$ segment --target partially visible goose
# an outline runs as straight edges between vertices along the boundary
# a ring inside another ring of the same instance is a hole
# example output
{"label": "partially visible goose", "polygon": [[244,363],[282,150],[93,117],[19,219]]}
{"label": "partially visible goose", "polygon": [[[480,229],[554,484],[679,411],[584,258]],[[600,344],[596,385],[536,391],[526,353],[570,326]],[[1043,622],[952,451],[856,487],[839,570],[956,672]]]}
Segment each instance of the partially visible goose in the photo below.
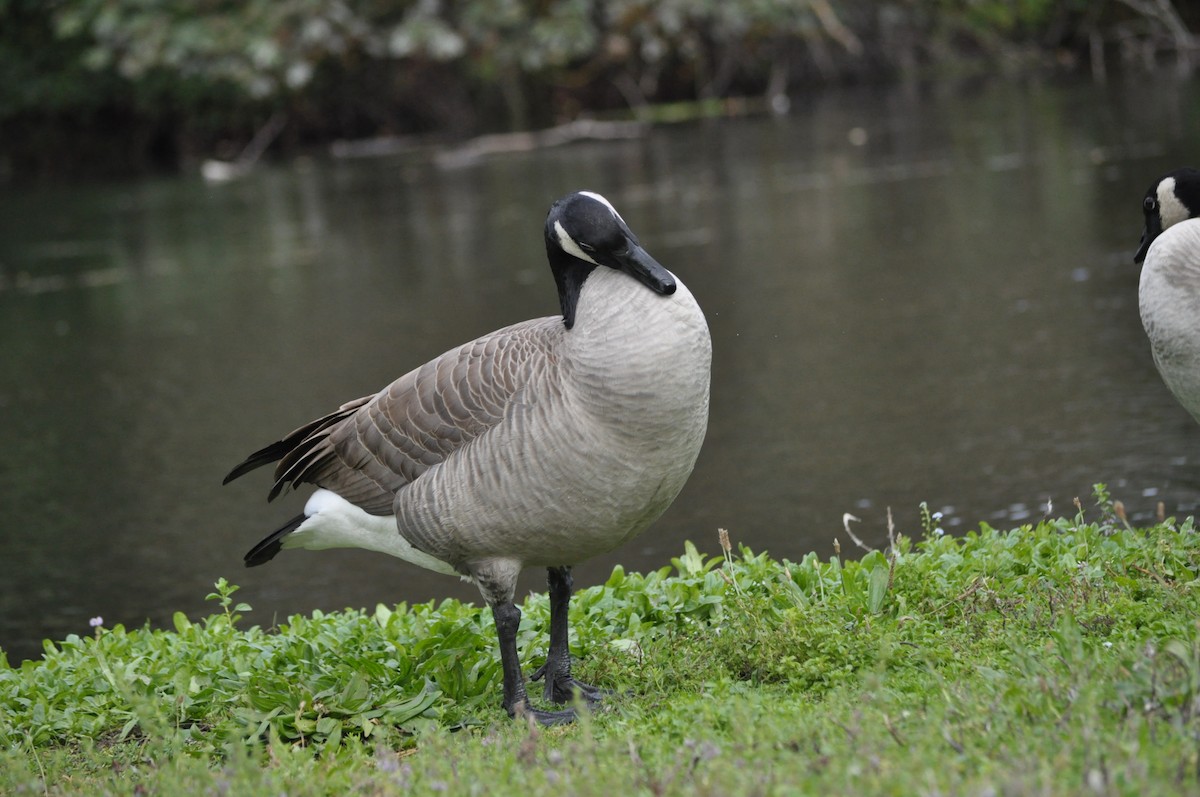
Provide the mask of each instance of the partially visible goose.
{"label": "partially visible goose", "polygon": [[648,527],[673,501],[691,472],[706,431],[712,345],[704,316],[688,288],[646,252],[612,204],[596,193],[578,191],[552,204],[544,228],[547,256],[558,290],[561,314],[517,323],[455,348],[403,376],[377,394],[354,400],[249,456],[225,478],[226,483],[262,465],[278,462],[270,498],[306,482],[318,486],[302,513],[258,544],[244,557],[248,567],[265,563],[284,548],[358,547],[390,554],[425,568],[473,580],[491,608],[496,623],[503,673],[503,706],[511,716],[524,711],[546,725],[572,720],[573,711],[542,711],[530,707],[515,641],[521,613],[513,602],[517,575],[526,566],[547,567],[550,602],[549,657],[533,678],[545,677],[545,699],[564,704],[577,692],[590,703],[600,700],[602,691],[573,679],[568,648],[568,606],[572,585],[570,566],[621,545]]}
{"label": "partially visible goose", "polygon": [[1135,261],[1143,264],[1139,289],[1139,308],[1143,325],[1150,340],[1155,363],[1168,388],[1195,419],[1200,423],[1200,218],[1200,170],[1184,168],[1166,174],[1151,186],[1143,200],[1145,227]]}

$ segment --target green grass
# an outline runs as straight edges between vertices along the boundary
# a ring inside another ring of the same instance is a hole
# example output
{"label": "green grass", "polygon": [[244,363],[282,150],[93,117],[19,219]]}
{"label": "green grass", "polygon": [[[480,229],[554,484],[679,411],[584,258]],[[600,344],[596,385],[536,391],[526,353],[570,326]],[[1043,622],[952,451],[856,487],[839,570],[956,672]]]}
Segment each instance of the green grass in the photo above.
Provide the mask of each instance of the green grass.
{"label": "green grass", "polygon": [[[42,660],[13,669],[0,656],[0,794],[388,794],[397,792],[471,794],[1172,794],[1200,792],[1200,536],[1191,519],[1129,529],[1100,488],[1100,517],[1053,520],[1004,532],[984,527],[959,539],[935,535],[931,520],[920,543],[899,538],[892,557],[875,551],[856,561],[808,556],[795,563],[748,551],[707,558],[691,547],[668,568],[641,576],[616,569],[605,584],[579,592],[572,604],[572,648],[579,677],[616,690],[607,708],[569,727],[544,730],[509,721],[499,707],[500,677],[490,613],[457,601],[294,617],[277,629],[241,628],[232,585],[217,584],[215,614],[198,624],[178,615],[174,631],[107,629],[50,647]],[[545,656],[546,599],[527,599],[520,643],[528,672]]]}

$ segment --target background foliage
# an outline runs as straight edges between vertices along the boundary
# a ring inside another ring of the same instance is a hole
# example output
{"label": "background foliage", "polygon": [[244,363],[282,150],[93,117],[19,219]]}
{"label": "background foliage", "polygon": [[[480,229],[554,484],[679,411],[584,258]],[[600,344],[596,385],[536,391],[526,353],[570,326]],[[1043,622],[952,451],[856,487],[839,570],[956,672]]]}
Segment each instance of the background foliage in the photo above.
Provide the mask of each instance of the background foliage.
{"label": "background foliage", "polygon": [[778,104],[790,88],[834,82],[913,78],[963,69],[1088,68],[1100,78],[1111,60],[1152,68],[1165,60],[1188,70],[1197,54],[1187,19],[1165,0],[672,0],[256,0],[240,3],[210,0],[152,3],[134,0],[0,0],[0,166],[9,172],[56,173],[111,171],[177,163],[213,154],[232,156],[272,114],[287,120],[282,145],[293,148],[339,138],[436,133],[459,137],[488,130],[542,127],[590,112],[644,107],[652,102],[764,95]]}

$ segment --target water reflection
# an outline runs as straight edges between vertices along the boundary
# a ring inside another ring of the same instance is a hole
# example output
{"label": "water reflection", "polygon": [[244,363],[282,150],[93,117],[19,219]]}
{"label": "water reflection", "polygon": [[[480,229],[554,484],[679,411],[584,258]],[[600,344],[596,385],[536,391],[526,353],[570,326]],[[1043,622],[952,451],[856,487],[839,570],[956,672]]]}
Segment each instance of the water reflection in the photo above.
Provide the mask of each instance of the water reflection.
{"label": "water reflection", "polygon": [[[578,583],[595,583],[618,561],[638,570],[663,566],[688,538],[713,552],[717,526],[757,549],[792,558],[829,549],[847,510],[863,518],[858,534],[878,543],[890,505],[902,532],[918,533],[917,502],[942,511],[947,530],[1036,520],[1049,498],[1058,514],[1102,480],[1142,519],[1162,500],[1171,513],[1196,507],[1198,430],[1158,381],[1137,319],[1134,250],[1140,229],[1138,200],[1152,176],[1189,160],[1196,148],[1194,86],[1062,87],[1004,85],[959,92],[826,94],[798,102],[788,118],[711,122],[657,129],[643,140],[578,145],[441,170],[418,158],[357,162],[304,161],[213,188],[190,178],[39,191],[0,198],[0,540],[0,643],[14,658],[35,653],[39,637],[87,632],[87,618],[163,624],[177,608],[195,616],[218,575],[239,582],[259,624],[296,611],[453,596],[476,599],[471,587],[361,552],[288,553],[262,569],[241,570],[240,554],[301,504],[295,496],[268,507],[265,474],[219,488],[220,477],[248,451],[473,336],[557,307],[540,237],[543,210],[564,191],[587,186],[611,196],[657,258],[682,275],[708,313],[714,341],[713,422],[695,476],[665,518],[633,544],[580,568]],[[529,573],[523,587],[540,588],[541,574]]]}

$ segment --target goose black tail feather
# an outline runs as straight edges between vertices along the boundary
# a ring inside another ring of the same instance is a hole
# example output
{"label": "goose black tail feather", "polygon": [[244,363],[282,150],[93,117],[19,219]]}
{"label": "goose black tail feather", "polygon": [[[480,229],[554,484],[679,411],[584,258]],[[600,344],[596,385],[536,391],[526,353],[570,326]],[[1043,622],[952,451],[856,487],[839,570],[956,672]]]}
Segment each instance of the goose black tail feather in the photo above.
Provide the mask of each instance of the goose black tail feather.
{"label": "goose black tail feather", "polygon": [[295,444],[286,439],[274,443],[253,453],[233,469],[224,478],[221,484],[225,485],[245,474],[257,468],[279,460],[288,453]]}
{"label": "goose black tail feather", "polygon": [[282,550],[284,538],[293,532],[307,519],[303,513],[293,518],[280,528],[255,545],[244,557],[245,567],[255,567],[266,563]]}
{"label": "goose black tail feather", "polygon": [[303,446],[303,450],[297,453],[297,457],[305,453],[321,440],[319,433],[324,432],[354,414],[358,408],[370,401],[374,396],[368,396],[344,404],[336,411],[310,422],[288,434],[280,440],[254,452],[227,474],[221,483],[224,485],[257,468],[283,459],[297,449]]}

